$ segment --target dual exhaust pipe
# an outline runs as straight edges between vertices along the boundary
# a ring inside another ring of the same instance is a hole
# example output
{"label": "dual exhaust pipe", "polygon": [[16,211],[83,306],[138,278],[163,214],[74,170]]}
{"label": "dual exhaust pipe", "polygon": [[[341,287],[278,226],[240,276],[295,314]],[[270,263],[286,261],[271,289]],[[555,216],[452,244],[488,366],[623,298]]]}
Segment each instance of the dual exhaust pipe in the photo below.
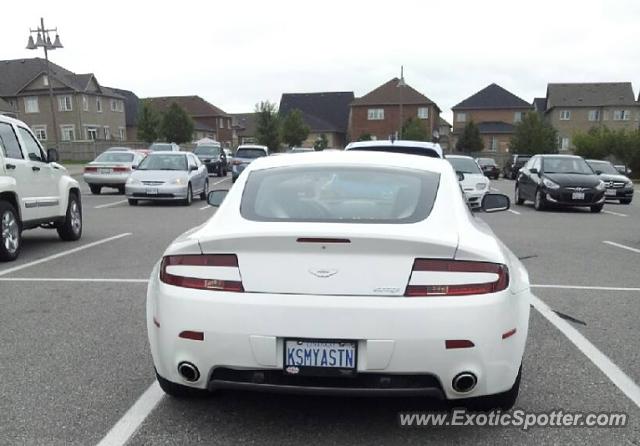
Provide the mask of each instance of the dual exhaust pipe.
{"label": "dual exhaust pipe", "polygon": [[471,372],[461,372],[453,378],[452,382],[452,386],[455,391],[459,393],[467,393],[472,391],[475,387],[477,383],[477,379],[476,375]]}

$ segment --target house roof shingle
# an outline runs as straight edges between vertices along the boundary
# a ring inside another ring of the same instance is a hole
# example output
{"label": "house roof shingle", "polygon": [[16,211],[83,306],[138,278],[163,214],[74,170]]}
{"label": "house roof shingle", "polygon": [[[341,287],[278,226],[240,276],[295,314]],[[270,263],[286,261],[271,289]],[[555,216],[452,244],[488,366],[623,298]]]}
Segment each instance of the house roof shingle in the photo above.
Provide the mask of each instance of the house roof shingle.
{"label": "house roof shingle", "polygon": [[222,110],[197,95],[190,96],[177,96],[155,97],[142,99],[154,109],[160,112],[168,110],[172,103],[176,103],[192,117],[197,116],[205,117],[206,116],[221,116],[226,117],[230,116]]}
{"label": "house roof shingle", "polygon": [[[0,96],[8,97],[15,96],[25,87],[39,76],[47,72],[46,60],[39,58],[32,58],[30,59],[20,59],[0,61]],[[91,79],[95,77],[92,73],[82,74],[76,74],[54,63],[50,62],[51,76],[58,80],[72,90],[79,92],[85,92]],[[120,98],[120,96],[107,89],[108,90],[101,92],[106,95]]]}
{"label": "house roof shingle", "polygon": [[232,123],[237,132],[238,135],[243,136],[253,136],[256,134],[257,122],[257,113],[241,113],[237,114],[232,114]]}
{"label": "house roof shingle", "polygon": [[353,92],[319,92],[317,93],[283,93],[281,99],[279,109],[279,113],[283,116],[295,109],[300,110],[304,120],[314,133],[321,132],[328,132],[347,133],[349,114],[349,107],[354,98]]}
{"label": "house roof shingle", "polygon": [[125,110],[126,124],[127,127],[133,127],[137,125],[140,101],[137,95],[131,91],[109,87],[104,87],[123,97],[124,101]]}
{"label": "house roof shingle", "polygon": [[547,100],[546,97],[537,97],[539,98],[534,98],[533,104],[532,104],[535,111],[541,113],[545,111],[546,109]]}
{"label": "house roof shingle", "polygon": [[512,109],[516,108],[531,109],[532,105],[497,84],[493,83],[469,97],[453,107],[452,110],[481,109]]}
{"label": "house roof shingle", "polygon": [[394,78],[373,90],[360,98],[356,98],[351,104],[353,106],[378,105],[397,105],[401,104],[408,105],[423,105],[421,104],[435,105],[440,110],[433,101],[407,84],[403,87],[398,86],[400,79]]}
{"label": "house roof shingle", "polygon": [[637,105],[631,82],[613,82],[609,83],[549,83],[547,87],[547,103],[546,110],[550,110],[555,107],[618,106]]}

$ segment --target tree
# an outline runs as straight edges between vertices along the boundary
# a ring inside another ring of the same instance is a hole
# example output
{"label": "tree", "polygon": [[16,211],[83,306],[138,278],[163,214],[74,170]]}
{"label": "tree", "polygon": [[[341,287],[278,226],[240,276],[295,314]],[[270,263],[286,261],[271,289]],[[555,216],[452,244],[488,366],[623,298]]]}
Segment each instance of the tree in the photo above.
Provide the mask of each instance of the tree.
{"label": "tree", "polygon": [[272,151],[278,151],[280,146],[280,122],[277,112],[277,108],[275,104],[268,101],[263,101],[256,105],[255,110],[257,114],[256,135],[257,142],[260,144],[265,145]]}
{"label": "tree", "polygon": [[532,112],[528,112],[523,118],[515,127],[515,133],[510,142],[511,153],[524,154],[557,153],[557,131],[548,123],[541,118],[538,113]]}
{"label": "tree", "polygon": [[138,124],[137,134],[139,139],[150,144],[158,139],[160,122],[160,117],[145,101],[141,101],[141,106],[138,117]]}
{"label": "tree", "polygon": [[469,121],[464,128],[462,134],[458,140],[456,144],[456,150],[464,152],[478,152],[482,151],[484,147],[484,143],[480,135],[479,128],[473,121]]}
{"label": "tree", "polygon": [[320,135],[320,137],[315,141],[314,146],[314,150],[318,151],[322,151],[328,147],[328,139],[327,137],[324,133]]}
{"label": "tree", "polygon": [[282,127],[281,131],[282,139],[288,146],[289,148],[301,146],[308,136],[310,131],[310,127],[304,121],[301,111],[297,109],[293,109],[287,114],[282,123]]}
{"label": "tree", "polygon": [[160,131],[161,136],[167,141],[179,144],[191,141],[193,138],[194,125],[192,120],[182,108],[175,102],[170,105],[168,110],[164,113],[161,120]]}
{"label": "tree", "polygon": [[419,119],[411,117],[405,123],[402,128],[402,140],[421,141],[429,141],[429,136],[425,127]]}
{"label": "tree", "polygon": [[627,130],[623,129],[615,130],[602,126],[603,127],[594,127],[586,133],[577,133],[573,138],[573,142],[576,148],[575,153],[586,158],[595,158],[600,159],[613,158],[629,166],[636,175],[640,172],[640,130]]}
{"label": "tree", "polygon": [[362,133],[357,140],[358,141],[369,141],[373,140],[373,137],[371,133]]}

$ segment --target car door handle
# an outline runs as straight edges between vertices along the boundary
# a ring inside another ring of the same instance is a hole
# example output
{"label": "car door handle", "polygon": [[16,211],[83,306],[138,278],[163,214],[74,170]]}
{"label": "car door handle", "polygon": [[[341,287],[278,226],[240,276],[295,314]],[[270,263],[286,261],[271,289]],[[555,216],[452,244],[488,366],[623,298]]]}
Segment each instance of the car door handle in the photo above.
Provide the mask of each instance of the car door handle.
{"label": "car door handle", "polygon": [[40,167],[36,166],[32,166],[32,170],[35,171],[39,171],[41,170]]}
{"label": "car door handle", "polygon": [[11,170],[12,170],[16,169],[16,165],[11,164],[7,164],[5,165],[6,169]]}

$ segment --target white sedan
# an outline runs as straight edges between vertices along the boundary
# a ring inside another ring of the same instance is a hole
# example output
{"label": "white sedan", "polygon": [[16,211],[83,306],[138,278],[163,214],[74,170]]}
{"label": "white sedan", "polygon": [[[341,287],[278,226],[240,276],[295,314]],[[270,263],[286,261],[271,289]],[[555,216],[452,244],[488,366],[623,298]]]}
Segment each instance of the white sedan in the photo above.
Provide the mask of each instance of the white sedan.
{"label": "white sedan", "polygon": [[[147,328],[158,381],[167,394],[179,396],[225,388],[332,394],[381,395],[391,394],[435,396],[470,406],[511,408],[519,390],[522,358],[528,330],[530,291],[527,272],[517,258],[498,240],[486,224],[471,214],[459,189],[457,177],[446,160],[427,157],[353,151],[263,157],[249,165],[230,191],[211,191],[208,202],[220,208],[208,222],[174,240],[152,272],[147,295]],[[506,210],[510,204],[506,195],[486,194],[483,205],[485,211]]]}
{"label": "white sedan", "polygon": [[451,164],[455,171],[463,176],[460,183],[468,202],[472,209],[480,208],[484,195],[489,191],[490,185],[490,181],[485,175],[475,159],[469,156],[455,155],[447,155],[446,158]]}

